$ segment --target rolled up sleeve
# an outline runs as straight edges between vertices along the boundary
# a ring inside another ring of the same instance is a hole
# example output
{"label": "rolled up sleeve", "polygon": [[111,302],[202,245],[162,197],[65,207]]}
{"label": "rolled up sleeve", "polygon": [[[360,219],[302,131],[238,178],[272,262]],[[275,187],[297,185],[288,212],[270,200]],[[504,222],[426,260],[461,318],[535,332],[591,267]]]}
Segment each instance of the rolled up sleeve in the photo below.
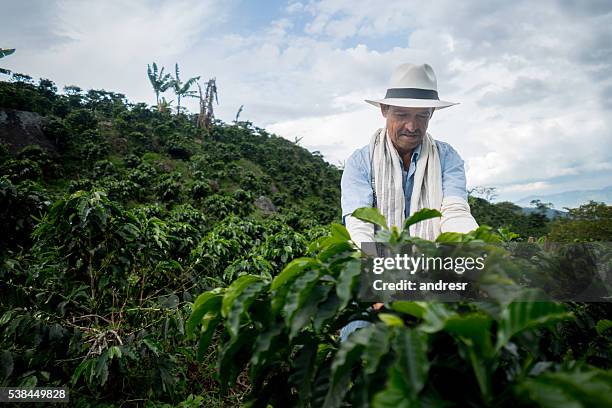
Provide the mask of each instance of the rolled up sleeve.
{"label": "rolled up sleeve", "polygon": [[355,151],[347,160],[344,169],[341,180],[341,203],[343,220],[348,215],[358,208],[372,206],[373,195],[370,180],[370,172],[369,167],[366,161],[368,146]]}
{"label": "rolled up sleeve", "polygon": [[438,142],[438,145],[442,170],[442,181],[443,197],[460,197],[467,201],[466,178],[464,164],[463,160],[455,149],[445,142]]}

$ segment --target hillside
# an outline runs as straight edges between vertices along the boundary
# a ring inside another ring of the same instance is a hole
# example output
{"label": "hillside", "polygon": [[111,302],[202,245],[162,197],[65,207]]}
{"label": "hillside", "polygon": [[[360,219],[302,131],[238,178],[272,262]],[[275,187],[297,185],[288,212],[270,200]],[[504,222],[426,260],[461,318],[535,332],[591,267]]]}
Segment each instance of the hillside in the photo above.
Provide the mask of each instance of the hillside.
{"label": "hillside", "polygon": [[[363,208],[361,220],[380,224],[378,239],[437,255],[448,254],[449,245],[474,243],[491,265],[485,302],[389,301],[378,312],[361,296],[363,256],[339,221],[341,171],[300,146],[246,122],[230,123],[215,121],[209,131],[197,126],[197,117],[128,102],[122,94],[100,90],[83,91],[73,85],[61,95],[49,79],[35,84],[21,73],[11,82],[0,82],[0,282],[0,387],[67,387],[71,405],[81,407],[267,407],[416,406],[423,401],[433,406],[552,406],[611,406],[612,337],[609,302],[587,304],[546,302],[526,296],[513,284],[535,278],[552,291],[592,284],[601,275],[596,263],[583,262],[580,242],[569,251],[550,247],[546,237],[549,232],[557,242],[608,241],[612,233],[612,207],[594,203],[569,212],[562,220],[549,221],[542,210],[525,215],[517,205],[469,197],[472,210],[481,227],[466,234],[443,233],[435,244],[386,227],[386,220],[376,209]],[[365,320],[368,325],[342,340],[341,331],[353,320]],[[408,220],[406,225],[441,215],[426,208]],[[513,251],[526,252],[532,264],[516,263]],[[540,239],[525,251],[517,242]]]}
{"label": "hillside", "polygon": [[[42,81],[38,87],[26,82],[0,83],[0,139],[10,151],[3,154],[2,171],[7,183],[30,182],[28,189],[44,191],[50,201],[78,190],[106,190],[110,199],[130,208],[142,205],[157,205],[161,211],[169,212],[177,206],[187,206],[204,214],[210,219],[209,228],[228,214],[251,215],[256,218],[267,217],[285,221],[301,231],[308,227],[327,223],[339,218],[339,187],[340,171],[305,149],[245,122],[229,125],[218,122],[211,134],[205,134],[196,127],[194,115],[175,115],[150,109],[143,104],[129,104],[121,94],[104,91],[59,95],[51,81]],[[22,151],[27,144],[37,144],[44,149],[31,148]]]}
{"label": "hillside", "polygon": [[[10,351],[14,344],[37,351],[37,360],[28,362],[18,353],[2,354],[3,363],[10,362],[10,370],[0,372],[0,380],[26,384],[41,384],[49,376],[54,379],[64,378],[63,370],[72,372],[80,366],[76,360],[49,371],[48,362],[75,353],[83,357],[93,350],[105,318],[115,319],[122,310],[143,310],[140,314],[122,317],[111,329],[121,336],[123,353],[134,358],[124,368],[104,366],[105,371],[88,373],[80,393],[101,396],[86,389],[93,384],[108,392],[118,385],[112,380],[132,375],[145,376],[140,387],[124,386],[120,399],[149,393],[152,399],[186,395],[174,378],[186,375],[190,367],[179,364],[190,357],[178,349],[176,354],[151,355],[151,346],[160,342],[166,350],[184,344],[184,326],[193,297],[204,289],[226,285],[241,273],[255,272],[270,276],[278,273],[290,260],[305,253],[308,242],[326,233],[322,226],[339,219],[341,171],[305,149],[246,122],[228,124],[216,121],[210,133],[197,128],[194,115],[160,112],[141,103],[129,103],[121,94],[99,90],[59,94],[52,81],[42,80],[36,85],[23,76],[18,82],[0,82],[0,258],[2,286],[0,321],[16,323],[3,333],[2,348]],[[45,293],[57,293],[42,305],[36,302]],[[118,296],[125,300],[120,310],[114,304]],[[22,336],[35,330],[41,337]],[[204,386],[204,392],[218,393],[216,389]],[[79,320],[82,315],[97,316]],[[60,348],[48,346],[49,340]],[[212,373],[201,372],[206,379]]]}

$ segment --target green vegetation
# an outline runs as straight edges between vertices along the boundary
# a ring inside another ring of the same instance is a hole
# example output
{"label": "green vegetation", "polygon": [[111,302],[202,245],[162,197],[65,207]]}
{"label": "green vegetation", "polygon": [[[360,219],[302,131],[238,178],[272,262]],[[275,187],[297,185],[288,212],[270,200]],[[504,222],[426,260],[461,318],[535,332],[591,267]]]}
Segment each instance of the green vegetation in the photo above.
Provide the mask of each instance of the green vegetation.
{"label": "green vegetation", "polygon": [[[359,290],[361,268],[360,253],[352,247],[348,233],[342,225],[332,224],[331,235],[314,241],[309,247],[308,256],[295,259],[272,279],[254,274],[243,275],[226,288],[216,288],[197,297],[186,327],[187,333],[199,335],[199,356],[205,356],[214,334],[220,330],[221,341],[217,347],[217,366],[221,389],[234,385],[239,373],[248,372],[252,388],[247,398],[251,406],[301,406],[324,407],[357,406],[387,407],[438,406],[512,406],[529,403],[544,406],[609,406],[612,402],[612,373],[569,357],[576,349],[563,340],[562,333],[574,326],[575,315],[563,304],[537,301],[534,293],[506,283],[488,286],[496,295],[483,302],[449,304],[429,302],[394,301],[386,313],[367,312],[367,305],[356,301]],[[486,226],[469,234],[443,233],[435,242],[464,242],[497,243],[502,239]],[[352,334],[345,343],[338,343],[336,331],[355,318],[370,320],[373,324]],[[429,246],[429,242],[408,236],[395,229],[381,234],[385,242]],[[503,249],[495,247],[489,254],[499,271],[513,271],[516,266],[505,258]],[[374,209],[359,209],[354,216],[386,227],[384,217]],[[598,357],[606,356],[604,366],[612,364],[611,341],[600,336],[597,340],[606,344],[597,351]],[[440,215],[437,211],[423,210],[406,221],[404,232],[410,224]],[[597,324],[607,327],[606,319]],[[509,275],[503,273],[498,277],[507,279]]]}
{"label": "green vegetation", "polygon": [[[493,299],[490,304],[435,304],[396,302],[385,313],[375,314],[357,300],[358,255],[340,221],[340,170],[303,148],[242,120],[229,124],[212,119],[212,100],[216,98],[216,85],[209,81],[203,108],[210,126],[198,126],[203,115],[176,114],[158,107],[129,103],[121,93],[66,87],[62,95],[47,78],[35,84],[28,75],[14,74],[12,82],[0,82],[0,108],[39,113],[42,132],[40,143],[22,148],[0,144],[0,336],[0,386],[68,386],[74,406],[258,406],[339,406],[345,402],[358,406],[392,406],[441,405],[444,400],[460,405],[486,406],[523,404],[588,406],[610,404],[611,349],[610,308],[605,304],[514,303],[508,298]],[[610,207],[594,204],[574,210],[567,219],[554,221],[523,215],[482,199],[470,198],[478,222],[492,225],[466,235],[445,235],[440,240],[519,241],[549,233],[561,241],[610,240]],[[337,331],[347,322],[360,316],[375,323],[340,344]],[[170,86],[171,78],[153,64],[149,76],[157,96]],[[395,243],[411,239],[395,231],[382,231],[381,239]],[[380,215],[366,210],[362,218],[380,222]],[[430,210],[419,217],[435,216]]]}

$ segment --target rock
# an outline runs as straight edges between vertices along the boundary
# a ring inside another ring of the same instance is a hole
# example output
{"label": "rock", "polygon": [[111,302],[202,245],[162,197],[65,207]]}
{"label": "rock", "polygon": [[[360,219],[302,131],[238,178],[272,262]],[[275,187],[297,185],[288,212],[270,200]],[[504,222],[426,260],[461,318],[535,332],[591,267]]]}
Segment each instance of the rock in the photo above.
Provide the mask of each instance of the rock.
{"label": "rock", "polygon": [[220,188],[219,183],[215,180],[208,180],[208,183],[212,191],[216,193],[217,192],[218,192]]}
{"label": "rock", "polygon": [[44,135],[42,129],[45,122],[45,118],[37,113],[32,112],[7,109],[0,109],[0,142],[6,143],[12,153],[16,153],[28,145],[38,145],[46,150],[52,156],[58,156],[57,150],[53,143]]}
{"label": "rock", "polygon": [[263,214],[268,215],[273,213],[277,211],[276,207],[268,197],[264,196],[261,196],[256,199],[254,203],[257,208],[260,209]]}

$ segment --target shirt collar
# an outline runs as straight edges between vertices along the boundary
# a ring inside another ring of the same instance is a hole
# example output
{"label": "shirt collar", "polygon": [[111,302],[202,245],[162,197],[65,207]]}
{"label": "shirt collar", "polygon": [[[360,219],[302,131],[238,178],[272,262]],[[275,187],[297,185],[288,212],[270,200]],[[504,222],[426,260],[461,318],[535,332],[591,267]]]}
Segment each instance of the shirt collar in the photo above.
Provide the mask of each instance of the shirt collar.
{"label": "shirt collar", "polygon": [[[420,143],[414,150],[411,157],[411,162],[413,162],[416,164],[417,161],[421,151],[422,145],[422,143]],[[403,173],[407,173],[408,171],[403,168],[405,167],[401,166]],[[400,165],[402,164],[401,157],[400,159]]]}
{"label": "shirt collar", "polygon": [[420,154],[422,146],[422,141],[415,149],[413,152],[411,160],[414,161],[415,161],[419,158],[418,157]]}

